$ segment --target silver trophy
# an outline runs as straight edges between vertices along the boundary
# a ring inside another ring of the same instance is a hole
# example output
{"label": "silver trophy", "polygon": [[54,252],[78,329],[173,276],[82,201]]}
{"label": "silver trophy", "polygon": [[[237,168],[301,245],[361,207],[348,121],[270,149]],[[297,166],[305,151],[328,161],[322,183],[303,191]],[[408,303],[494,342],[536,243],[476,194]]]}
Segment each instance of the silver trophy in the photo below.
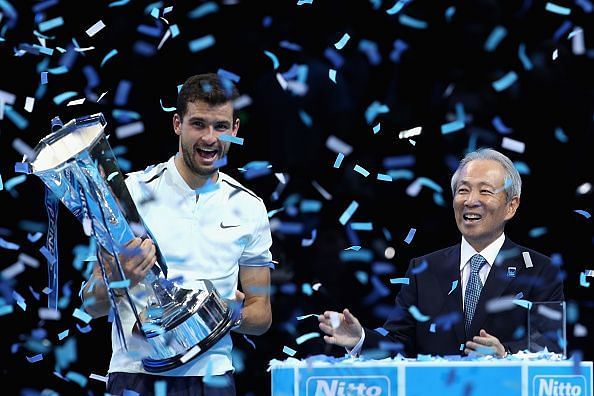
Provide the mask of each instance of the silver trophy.
{"label": "silver trophy", "polygon": [[[124,245],[135,237],[150,238],[155,242],[157,261],[141,283],[145,286],[141,301],[126,288],[124,293],[136,318],[134,332],[145,337],[151,351],[143,360],[143,367],[150,372],[162,372],[179,366],[198,356],[212,346],[230,330],[238,321],[240,310],[232,301],[222,299],[209,280],[201,280],[203,288],[196,291],[178,287],[167,279],[167,265],[155,239],[141,218],[124,181],[124,176],[118,167],[117,160],[109,144],[105,133],[106,119],[99,113],[72,120],[42,139],[34,150],[35,158],[25,158],[24,162],[29,165],[29,172],[40,178],[47,187],[82,224],[86,235],[94,237],[100,246],[113,257],[116,269],[123,280],[124,273],[117,255],[124,250]],[[115,314],[115,321],[121,340],[125,343],[116,303],[116,296],[108,278],[102,256],[97,255]]]}

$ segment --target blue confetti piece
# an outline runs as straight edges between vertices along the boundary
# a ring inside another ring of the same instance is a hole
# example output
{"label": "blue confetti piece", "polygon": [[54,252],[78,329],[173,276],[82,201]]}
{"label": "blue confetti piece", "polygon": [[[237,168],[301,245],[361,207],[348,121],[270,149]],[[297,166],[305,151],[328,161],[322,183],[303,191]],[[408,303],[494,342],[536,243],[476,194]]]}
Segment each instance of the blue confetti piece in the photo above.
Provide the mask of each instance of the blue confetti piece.
{"label": "blue confetti piece", "polygon": [[118,120],[118,122],[123,123],[127,123],[133,121],[140,120],[141,118],[140,114],[136,112],[128,110],[126,110],[114,109],[112,112],[112,116]]}
{"label": "blue confetti piece", "polygon": [[364,176],[364,177],[368,177],[370,173],[370,172],[365,169],[362,167],[358,165],[355,165],[354,170],[356,172]]}
{"label": "blue confetti piece", "polygon": [[529,71],[533,69],[533,65],[526,53],[526,47],[524,43],[520,43],[518,49],[518,56],[525,70]]}
{"label": "blue confetti piece", "polygon": [[284,353],[290,356],[294,356],[296,353],[296,351],[291,348],[287,346],[283,346],[283,353]]}
{"label": "blue confetti piece", "polygon": [[447,8],[445,12],[445,16],[447,21],[450,22],[454,15],[456,11],[456,8],[453,6],[451,6]]}
{"label": "blue confetti piece", "polygon": [[150,57],[156,54],[157,50],[157,48],[152,44],[145,41],[139,40],[133,44],[133,52],[146,57]]}
{"label": "blue confetti piece", "polygon": [[[520,161],[516,161],[515,160],[514,165],[519,173],[522,175],[527,175],[531,174],[530,169],[526,163]],[[505,189],[510,186],[504,186],[504,190]]]}
{"label": "blue confetti piece", "polygon": [[378,293],[380,296],[384,297],[390,295],[391,293],[390,289],[385,286],[380,280],[378,276],[377,278],[375,275],[371,277],[371,282],[374,288],[374,292]]}
{"label": "blue confetti piece", "polygon": [[163,104],[162,99],[159,99],[160,101],[161,108],[166,112],[173,112],[177,110],[178,109],[174,106],[170,107],[165,107]]}
{"label": "blue confetti piece", "polygon": [[576,0],[576,4],[582,8],[585,13],[592,13],[593,10],[594,12],[594,6],[590,1],[586,0]]}
{"label": "blue confetti piece", "polygon": [[296,343],[299,345],[309,340],[320,336],[320,333],[316,332],[311,332],[300,336],[296,339]]}
{"label": "blue confetti piece", "polygon": [[489,52],[493,52],[499,44],[507,34],[507,29],[502,26],[496,26],[492,31],[488,37],[485,43],[484,47],[485,51]]}
{"label": "blue confetti piece", "polygon": [[336,84],[336,70],[332,69],[329,69],[329,71],[328,75],[331,81]]}
{"label": "blue confetti piece", "polygon": [[518,79],[518,75],[514,71],[510,71],[505,75],[492,83],[493,88],[498,92],[502,91],[506,89],[510,86]]}
{"label": "blue confetti piece", "polygon": [[358,49],[362,52],[367,56],[369,62],[373,65],[377,65],[381,63],[381,56],[378,47],[377,43],[366,39],[362,39],[359,43]]}
{"label": "blue confetti piece", "polygon": [[1,192],[4,188],[4,187],[1,174],[0,175],[0,190]]}
{"label": "blue confetti piece", "polygon": [[27,174],[31,173],[30,166],[28,163],[18,162],[16,164],[15,162],[14,169],[15,173],[22,173]]}
{"label": "blue confetti piece", "polygon": [[299,110],[299,114],[300,118],[304,124],[308,127],[311,127],[312,125],[312,119],[310,115],[306,112],[302,110]]}
{"label": "blue confetti piece", "polygon": [[127,80],[121,80],[118,85],[116,90],[114,102],[117,106],[123,106],[127,103],[130,90],[131,90],[132,85],[131,81]]}
{"label": "blue confetti piece", "polygon": [[69,330],[67,329],[63,331],[58,334],[58,339],[61,340],[62,340],[68,336],[69,332]]}
{"label": "blue confetti piece", "polygon": [[388,170],[388,175],[394,180],[402,179],[411,180],[414,178],[414,174],[412,171],[408,170],[390,170],[389,172]]}
{"label": "blue confetti piece", "polygon": [[569,140],[568,136],[565,133],[561,127],[557,127],[556,129],[555,127],[555,138],[562,143],[567,143]]}
{"label": "blue confetti piece", "polygon": [[109,8],[117,7],[119,6],[123,6],[129,3],[131,1],[129,0],[118,0],[120,1],[115,1],[109,4],[108,7]]}
{"label": "blue confetti piece", "polygon": [[379,123],[377,124],[373,127],[373,131],[375,135],[376,134],[380,132],[381,127],[381,123],[377,122]]}
{"label": "blue confetti piece", "polygon": [[172,24],[169,29],[171,34],[172,39],[173,38],[177,37],[180,33],[180,30],[177,24]]}
{"label": "blue confetti piece", "polygon": [[574,210],[574,212],[579,214],[583,216],[588,219],[591,217],[591,214],[588,212],[584,210]]}
{"label": "blue confetti piece", "polygon": [[304,4],[313,4],[313,0],[298,0],[297,3],[298,6],[300,6]]}
{"label": "blue confetti piece", "polygon": [[528,310],[530,310],[532,306],[532,302],[522,299],[514,299],[511,301],[515,304]]}
{"label": "blue confetti piece", "polygon": [[167,396],[167,382],[164,380],[154,381],[154,396]]}
{"label": "blue confetti piece", "polygon": [[38,354],[31,357],[27,356],[26,357],[26,358],[29,363],[34,363],[43,360],[43,354]]}
{"label": "blue confetti piece", "polygon": [[389,9],[385,12],[389,15],[395,15],[403,9],[405,5],[406,5],[413,0],[399,0]]}
{"label": "blue confetti piece", "polygon": [[72,381],[77,383],[81,388],[84,388],[87,384],[87,378],[81,374],[73,371],[69,371],[66,375],[66,378]]}
{"label": "blue confetti piece", "polygon": [[347,33],[345,33],[340,40],[336,43],[334,45],[337,50],[341,50],[346,44],[349,40],[350,39],[350,35]]}
{"label": "blue confetti piece", "polygon": [[386,329],[382,327],[378,327],[373,330],[383,336],[385,336],[389,333]]}
{"label": "blue confetti piece", "polygon": [[408,49],[409,45],[405,42],[403,40],[397,39],[393,42],[393,50],[390,54],[389,56],[391,61],[395,63],[401,62],[400,61],[400,60],[402,53]]}
{"label": "blue confetti piece", "polygon": [[42,72],[41,73],[41,77],[40,75],[41,80],[41,84],[47,84],[48,82],[48,72],[44,72],[46,71]]}
{"label": "blue confetti piece", "polygon": [[415,228],[411,228],[408,233],[404,241],[405,243],[410,244],[412,241],[416,232],[416,230]]}
{"label": "blue confetti piece", "polygon": [[269,51],[265,50],[264,49],[264,54],[272,60],[273,64],[273,70],[277,70],[279,66],[279,62],[277,56],[273,53]]}
{"label": "blue confetti piece", "polygon": [[340,261],[345,262],[354,262],[352,261],[361,262],[371,262],[373,259],[373,253],[371,250],[362,248],[358,251],[352,250],[344,250],[339,253],[339,257]]}
{"label": "blue confetti piece", "polygon": [[241,77],[238,75],[234,73],[221,68],[217,69],[217,74],[220,79],[224,80],[226,79],[231,81],[235,83],[239,83]]}
{"label": "blue confetti piece", "polygon": [[189,48],[191,52],[198,52],[203,50],[214,45],[215,43],[215,39],[213,35],[207,35],[193,40],[188,43]]}
{"label": "blue confetti piece", "polygon": [[450,295],[457,287],[459,282],[458,280],[454,280],[452,283],[450,291],[449,290],[448,295]]}
{"label": "blue confetti piece", "polygon": [[61,104],[65,101],[73,97],[78,95],[78,93],[73,91],[68,91],[60,94],[54,97],[53,100],[56,105],[60,105]]}
{"label": "blue confetti piece", "polygon": [[217,160],[213,163],[213,166],[216,168],[221,168],[227,165],[228,161],[227,156],[225,156]]}
{"label": "blue confetti piece", "polygon": [[426,29],[428,26],[427,22],[417,19],[411,17],[405,14],[400,14],[398,20],[400,24],[416,29]]}
{"label": "blue confetti piece", "polygon": [[411,269],[411,274],[415,275],[421,273],[427,269],[428,267],[428,262],[425,260],[423,260],[419,265]]}
{"label": "blue confetti piece", "polygon": [[432,333],[435,333],[436,331],[436,325],[435,323],[431,323],[429,331]]}
{"label": "blue confetti piece", "polygon": [[369,105],[365,112],[365,118],[368,125],[370,125],[377,116],[377,115],[381,114],[388,113],[390,110],[388,106],[377,101],[375,101]]}
{"label": "blue confetti piece", "polygon": [[59,75],[68,73],[69,69],[64,65],[49,69],[46,71],[50,74],[55,75]]}
{"label": "blue confetti piece", "polygon": [[361,248],[361,246],[355,245],[356,246],[351,246],[343,250],[348,251],[359,251]]}
{"label": "blue confetti piece", "polygon": [[555,41],[557,41],[563,37],[567,36],[567,32],[573,27],[573,23],[567,20],[563,22],[563,23],[555,32],[553,38],[554,36]]}
{"label": "blue confetti piece", "polygon": [[373,229],[373,223],[369,222],[364,222],[366,223],[360,222],[354,222],[349,224],[352,230],[359,231],[372,231]]}
{"label": "blue confetti piece", "polygon": [[308,283],[304,283],[302,286],[302,293],[306,295],[310,296],[313,294],[313,290],[310,284]]}
{"label": "blue confetti piece", "polygon": [[415,305],[411,305],[408,310],[415,319],[419,322],[424,322],[429,321],[430,317],[421,313],[421,312]]}
{"label": "blue confetti piece", "polygon": [[64,21],[62,17],[57,17],[40,23],[39,23],[38,27],[40,32],[44,32],[55,28],[63,25]]}
{"label": "blue confetti piece", "polygon": [[355,276],[360,283],[363,284],[367,284],[368,282],[368,275],[366,272],[362,271],[356,271],[355,274]]}
{"label": "blue confetti piece", "polygon": [[451,122],[444,124],[441,125],[441,132],[442,134],[446,134],[461,130],[465,127],[465,122],[460,120],[456,120]]}
{"label": "blue confetti piece", "polygon": [[197,19],[209,14],[218,12],[219,8],[219,7],[216,2],[211,1],[203,4],[197,7],[188,13],[188,17],[192,19]]}
{"label": "blue confetti piece", "polygon": [[535,227],[537,228],[532,228],[529,232],[529,236],[532,238],[537,238],[541,236],[546,234],[548,231],[549,230],[545,227]]}
{"label": "blue confetti piece", "polygon": [[571,11],[571,9],[566,7],[563,7],[553,3],[549,2],[547,2],[544,10],[561,15],[570,15]]}
{"label": "blue confetti piece", "polygon": [[416,162],[416,159],[414,155],[404,155],[400,156],[396,156],[386,157],[383,160],[383,165],[386,169],[390,169],[408,167],[414,166]]}
{"label": "blue confetti piece", "polygon": [[227,134],[222,134],[217,138],[220,140],[225,142],[229,142],[234,144],[243,145],[245,139],[234,136]]}
{"label": "blue confetti piece", "polygon": [[588,288],[589,286],[590,288],[590,284],[587,280],[587,276],[585,272],[581,272],[580,275],[580,286]]}
{"label": "blue confetti piece", "polygon": [[497,131],[498,132],[502,134],[508,134],[514,131],[510,128],[505,125],[501,119],[500,116],[495,116],[492,120],[491,122],[493,126]]}
{"label": "blue confetti piece", "polygon": [[75,308],[75,309],[72,316],[73,316],[88,324],[92,318],[91,316],[82,310],[78,308]]}
{"label": "blue confetti piece", "polygon": [[[33,12],[37,14],[38,13],[57,4],[59,0],[48,0],[35,4],[32,8]],[[2,8],[4,8],[3,5]]]}
{"label": "blue confetti piece", "polygon": [[254,342],[248,337],[244,333],[243,338],[253,347],[251,348],[256,349],[256,346]]}
{"label": "blue confetti piece", "polygon": [[339,218],[339,222],[344,226],[350,219],[354,213],[357,209],[359,205],[356,201],[352,201],[350,205],[348,207]]}
{"label": "blue confetti piece", "polygon": [[4,185],[6,190],[9,191],[13,189],[13,188],[22,183],[25,182],[27,176],[25,175],[21,175],[14,177],[7,180]]}
{"label": "blue confetti piece", "polygon": [[335,69],[339,69],[344,65],[345,61],[344,57],[337,51],[333,48],[326,48],[324,52],[324,56],[330,61]]}
{"label": "blue confetti piece", "polygon": [[200,195],[201,194],[206,194],[211,193],[218,190],[220,187],[220,185],[214,182],[210,179],[208,179],[208,181],[202,186],[194,190],[196,194]]}
{"label": "blue confetti piece", "polygon": [[154,38],[160,37],[162,33],[162,28],[159,26],[153,26],[142,24],[137,27],[137,32]]}
{"label": "blue confetti piece", "polygon": [[316,213],[320,211],[322,207],[322,202],[318,200],[315,200],[305,199],[300,202],[300,211],[303,213]]}
{"label": "blue confetti piece", "polygon": [[389,175],[378,173],[377,176],[377,180],[389,182],[392,182],[393,180],[391,176]]}
{"label": "blue confetti piece", "polygon": [[9,105],[5,105],[5,114],[15,125],[18,129],[23,130],[27,128],[29,124],[28,120],[26,119]]}
{"label": "blue confetti piece", "polygon": [[402,284],[409,285],[410,283],[410,279],[406,277],[401,277],[403,278],[394,278],[390,279],[390,283],[393,284]]}
{"label": "blue confetti piece", "polygon": [[298,52],[298,51],[302,51],[302,47],[300,45],[290,42],[286,40],[282,40],[279,44],[280,47],[283,48]]}
{"label": "blue confetti piece", "polygon": [[338,168],[340,167],[342,162],[344,158],[345,157],[343,153],[338,153],[337,158],[336,158],[333,166],[334,168]]}
{"label": "blue confetti piece", "polygon": [[0,316],[2,316],[10,314],[13,312],[13,306],[11,305],[3,305],[5,306],[0,306]]}
{"label": "blue confetti piece", "polygon": [[100,64],[100,67],[103,67],[105,63],[113,57],[117,55],[118,53],[117,49],[112,49],[109,53],[105,55]]}
{"label": "blue confetti piece", "polygon": [[124,279],[126,280],[114,281],[110,282],[109,284],[109,288],[112,289],[126,288],[130,287],[130,279]]}

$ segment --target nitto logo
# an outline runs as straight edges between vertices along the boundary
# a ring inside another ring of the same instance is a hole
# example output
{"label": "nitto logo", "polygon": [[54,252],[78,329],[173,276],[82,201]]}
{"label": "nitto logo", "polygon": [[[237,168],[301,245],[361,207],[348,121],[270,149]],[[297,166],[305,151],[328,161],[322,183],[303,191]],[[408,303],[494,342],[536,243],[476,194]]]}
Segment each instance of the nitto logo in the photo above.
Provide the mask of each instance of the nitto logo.
{"label": "nitto logo", "polygon": [[540,376],[538,375],[533,378],[533,396],[579,396],[586,395],[586,382],[584,376],[574,375],[566,375]]}
{"label": "nitto logo", "polygon": [[354,377],[344,376],[332,376],[330,377],[314,376],[307,379],[306,391],[306,396],[390,396],[390,381],[388,377],[382,376],[358,376]]}

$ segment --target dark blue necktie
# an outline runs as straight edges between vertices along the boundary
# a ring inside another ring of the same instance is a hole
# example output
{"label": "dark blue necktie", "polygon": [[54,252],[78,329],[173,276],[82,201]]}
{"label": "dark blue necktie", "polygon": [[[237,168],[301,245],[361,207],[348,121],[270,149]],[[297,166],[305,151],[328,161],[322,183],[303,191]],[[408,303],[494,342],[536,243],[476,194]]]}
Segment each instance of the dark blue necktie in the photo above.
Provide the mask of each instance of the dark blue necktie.
{"label": "dark blue necktie", "polygon": [[475,254],[470,261],[471,267],[471,271],[466,288],[464,300],[465,328],[467,336],[470,337],[470,327],[478,300],[483,286],[479,276],[479,272],[483,265],[486,264],[486,260],[479,254]]}

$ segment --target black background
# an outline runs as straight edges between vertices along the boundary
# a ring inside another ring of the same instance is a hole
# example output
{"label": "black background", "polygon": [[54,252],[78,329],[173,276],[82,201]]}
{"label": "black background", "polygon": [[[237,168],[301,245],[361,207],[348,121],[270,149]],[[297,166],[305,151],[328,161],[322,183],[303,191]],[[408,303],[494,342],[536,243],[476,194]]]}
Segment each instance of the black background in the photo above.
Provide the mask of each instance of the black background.
{"label": "black background", "polygon": [[[145,132],[125,139],[110,136],[111,146],[128,149],[122,156],[134,170],[168,159],[178,148],[171,124],[172,113],[161,108],[175,106],[177,86],[192,74],[223,69],[240,75],[239,90],[253,101],[241,111],[240,137],[246,138],[243,146],[233,146],[225,170],[262,196],[269,210],[286,207],[272,218],[304,225],[302,234],[274,233],[273,257],[279,262],[273,274],[273,326],[265,335],[246,339],[235,334],[238,394],[266,395],[270,392],[269,360],[286,358],[282,346],[294,348],[298,359],[320,353],[341,356],[345,351],[325,346],[320,336],[297,346],[296,337],[318,330],[315,318],[296,321],[297,316],[348,307],[369,327],[380,326],[397,290],[388,280],[403,275],[410,258],[458,242],[459,236],[453,218],[449,181],[456,163],[468,149],[487,145],[498,149],[526,167],[521,207],[505,231],[511,239],[549,255],[560,254],[566,276],[565,291],[569,309],[568,352],[592,361],[592,289],[580,286],[580,272],[593,268],[591,220],[575,210],[592,211],[592,192],[578,193],[578,186],[591,182],[594,91],[592,13],[586,6],[567,1],[555,3],[572,9],[568,16],[546,11],[544,1],[409,2],[396,16],[387,14],[394,2],[314,0],[313,4],[297,5],[296,1],[214,3],[219,10],[194,20],[188,16],[201,2],[154,3],[161,11],[173,7],[159,22],[144,9],[151,3],[137,1],[111,8],[108,1],[60,2],[35,13],[36,2],[3,2],[3,17],[0,21],[0,90],[16,95],[12,108],[28,120],[28,126],[21,130],[5,114],[0,123],[0,172],[4,183],[16,176],[13,165],[23,158],[11,145],[17,137],[32,147],[50,131],[50,120],[57,115],[64,121],[101,111],[108,119],[108,131],[128,122],[113,115],[114,108],[139,113]],[[69,341],[76,345],[76,359],[60,370],[63,375],[70,372],[105,375],[110,355],[109,324],[105,318],[91,321],[92,331],[81,333],[71,312],[81,304],[77,294],[86,274],[73,266],[77,254],[89,243],[80,226],[62,206],[59,221],[61,321],[40,321],[36,311],[48,301],[34,298],[48,283],[40,249],[46,237],[30,243],[26,234],[46,228],[42,181],[32,175],[22,183],[0,192],[0,238],[18,244],[19,250],[0,249],[0,268],[10,267],[21,252],[41,260],[40,268],[28,268],[14,279],[2,281],[2,297],[10,305],[13,289],[27,300],[26,312],[14,304],[14,312],[0,317],[1,334],[0,367],[8,395],[51,389],[62,394],[104,394],[103,383],[91,379],[83,387],[55,376],[55,351]],[[66,63],[63,54],[14,56],[21,44],[37,44],[38,22],[62,16],[65,24],[47,32],[47,47],[72,50],[73,38],[80,47],[95,47],[74,57],[66,74],[51,74],[40,92],[40,72]],[[406,167],[417,177],[429,178],[443,189],[441,205],[434,200],[433,191],[425,186],[415,198],[405,193],[412,180],[377,181],[376,173],[387,173],[382,161],[387,156],[412,155],[415,163]],[[247,181],[237,168],[256,160],[270,162],[273,173],[284,173],[290,179],[278,200],[271,196],[279,181],[271,174]],[[307,93],[300,97],[282,89],[275,74],[288,72],[293,64],[308,65]],[[373,223],[373,231],[358,231],[359,243],[352,242],[338,218],[353,199],[360,204],[351,221]],[[332,168],[337,154],[326,147],[326,139],[332,134],[354,147],[339,169]],[[373,252],[373,261],[340,261],[339,253],[355,243]],[[449,134],[441,134],[441,125],[455,120],[457,103],[465,108],[465,128]],[[336,66],[324,53],[346,33],[352,37],[340,52],[343,64]],[[77,106],[56,105],[51,99],[64,91],[75,91],[87,101]],[[382,61],[374,65],[358,47],[362,39],[375,42]],[[494,51],[485,51],[484,43],[497,25],[508,31]],[[189,41],[210,34],[215,37],[215,45],[198,52],[189,51]],[[133,84],[125,104],[115,105],[113,95],[122,79]],[[582,27],[587,52],[575,54],[569,33]],[[499,93],[490,84],[513,70],[519,80]],[[364,113],[374,100],[390,108],[367,123]],[[523,154],[500,147],[504,136],[526,143]],[[168,24],[177,24],[181,33],[156,50]],[[318,213],[302,213],[301,200],[318,199],[323,205]],[[423,132],[411,142],[398,138],[398,132],[420,126]],[[427,23],[424,29],[409,27],[398,18],[403,14]],[[106,27],[91,39],[83,32],[101,18]],[[161,28],[159,37],[150,37],[136,30],[140,24]],[[522,42],[534,68],[526,70],[517,52]],[[28,363],[25,356],[37,355],[39,344],[47,346],[42,362]],[[408,45],[397,60],[390,58],[396,39]],[[133,50],[140,40],[155,50],[153,55],[142,55]],[[391,292],[374,298],[373,276]],[[89,86],[84,67],[95,69],[99,85]],[[512,131],[499,133],[491,121],[498,116]],[[311,184],[315,180],[333,196],[326,201]],[[376,262],[390,263],[391,273],[375,273]],[[311,237],[313,229],[318,234],[312,247],[301,247],[301,239]],[[36,98],[32,114],[23,110],[27,95]],[[320,282],[321,288],[309,296],[301,286]],[[588,329],[587,337],[574,337],[576,323]],[[356,163],[372,173],[366,178],[352,170]],[[278,71],[263,51],[273,52],[279,59]],[[103,57],[114,48],[119,53],[100,67]],[[411,227],[417,231],[411,244],[403,242]],[[310,127],[300,120],[300,110],[312,117]],[[387,245],[395,248],[395,258],[383,257]],[[283,40],[300,46],[300,50],[283,49]],[[328,69],[337,69],[336,85],[328,77]],[[59,342],[57,334],[69,328],[70,336]],[[555,137],[558,128],[562,128],[567,141]],[[360,282],[356,273],[368,275],[369,282]],[[380,121],[381,131],[375,135],[371,129]]]}

